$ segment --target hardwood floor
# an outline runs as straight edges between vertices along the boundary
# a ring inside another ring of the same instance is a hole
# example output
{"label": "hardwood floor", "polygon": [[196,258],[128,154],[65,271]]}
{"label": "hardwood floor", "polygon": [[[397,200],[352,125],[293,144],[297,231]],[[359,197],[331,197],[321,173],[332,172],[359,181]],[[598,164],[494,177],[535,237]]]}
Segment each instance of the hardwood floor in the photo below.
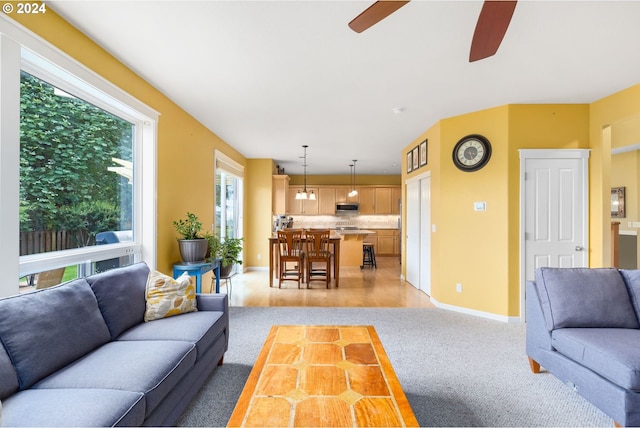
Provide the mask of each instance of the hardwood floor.
{"label": "hardwood floor", "polygon": [[[305,283],[298,290],[296,281],[284,281],[280,290],[277,285],[278,280],[274,278],[274,286],[270,288],[267,270],[252,270],[232,277],[230,306],[312,306],[335,307],[415,307],[429,308],[434,307],[427,295],[400,278],[400,263],[397,257],[377,257],[377,268],[341,267],[339,288],[335,288],[333,279],[328,290],[322,281],[313,281],[309,289]],[[227,288],[222,280],[220,292],[227,293]]]}

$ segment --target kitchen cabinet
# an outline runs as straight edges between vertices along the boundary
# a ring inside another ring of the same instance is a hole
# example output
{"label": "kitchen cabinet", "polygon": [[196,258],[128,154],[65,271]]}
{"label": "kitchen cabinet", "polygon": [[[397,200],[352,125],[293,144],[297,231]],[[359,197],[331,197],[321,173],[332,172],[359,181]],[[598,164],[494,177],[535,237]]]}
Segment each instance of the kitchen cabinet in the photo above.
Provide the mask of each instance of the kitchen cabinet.
{"label": "kitchen cabinet", "polygon": [[402,189],[400,186],[396,186],[391,188],[391,204],[392,202],[391,209],[391,214],[401,214],[400,211],[400,205],[402,194]]}
{"label": "kitchen cabinet", "polygon": [[392,195],[391,188],[387,187],[375,187],[375,214],[392,214]]}
{"label": "kitchen cabinet", "polygon": [[362,215],[370,215],[375,214],[375,187],[357,187],[358,193],[358,200],[360,207],[359,213]]}
{"label": "kitchen cabinet", "polygon": [[273,175],[272,184],[272,214],[285,214],[289,212],[289,201],[288,197],[289,191],[289,185],[290,177],[286,175]]}
{"label": "kitchen cabinet", "polygon": [[395,256],[399,255],[400,248],[399,241],[399,229],[372,229],[377,234],[368,236],[365,242],[370,242],[374,245],[374,249],[376,256]]}
{"label": "kitchen cabinet", "polygon": [[319,207],[318,211],[320,215],[335,215],[336,201],[336,188],[330,187],[320,187],[317,194]]}
{"label": "kitchen cabinet", "polygon": [[338,202],[352,202],[354,201],[349,201],[348,194],[350,190],[348,188],[344,187],[336,187],[335,190],[335,201]]}
{"label": "kitchen cabinet", "polygon": [[351,190],[351,186],[325,186],[307,187],[307,191],[313,191],[316,195],[316,200],[296,200],[295,197],[298,191],[303,189],[303,185],[289,185],[290,177],[283,175],[273,175],[272,214],[302,215],[335,215],[335,204],[343,202],[356,202],[360,204],[359,215],[380,215],[399,214],[398,202],[401,194],[401,188],[397,186],[357,186],[358,195],[354,197],[347,196]]}
{"label": "kitchen cabinet", "polygon": [[289,186],[289,193],[288,197],[289,205],[289,215],[317,215],[319,211],[318,198],[318,188],[314,187],[307,187],[307,191],[309,194],[312,190],[316,195],[316,200],[299,200],[294,198],[299,190],[303,190],[304,186]]}
{"label": "kitchen cabinet", "polygon": [[399,203],[401,196],[401,188],[397,185],[392,187],[375,187],[375,214],[381,215],[392,214],[399,214]]}

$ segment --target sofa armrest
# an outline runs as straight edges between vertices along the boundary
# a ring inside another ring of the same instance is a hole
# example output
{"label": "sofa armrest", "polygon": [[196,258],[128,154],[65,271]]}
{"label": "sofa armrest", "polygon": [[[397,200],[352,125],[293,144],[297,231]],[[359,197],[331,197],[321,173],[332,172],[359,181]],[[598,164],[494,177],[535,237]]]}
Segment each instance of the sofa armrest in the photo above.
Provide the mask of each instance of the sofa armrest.
{"label": "sofa armrest", "polygon": [[219,311],[227,313],[229,308],[228,301],[228,296],[225,294],[196,294],[197,306],[198,310],[207,311]]}
{"label": "sofa armrest", "polygon": [[551,343],[551,334],[547,329],[543,312],[537,289],[536,283],[532,281],[527,281],[525,298],[526,304],[526,347],[527,355],[535,359],[537,358],[536,351],[541,349],[550,351],[553,350]]}

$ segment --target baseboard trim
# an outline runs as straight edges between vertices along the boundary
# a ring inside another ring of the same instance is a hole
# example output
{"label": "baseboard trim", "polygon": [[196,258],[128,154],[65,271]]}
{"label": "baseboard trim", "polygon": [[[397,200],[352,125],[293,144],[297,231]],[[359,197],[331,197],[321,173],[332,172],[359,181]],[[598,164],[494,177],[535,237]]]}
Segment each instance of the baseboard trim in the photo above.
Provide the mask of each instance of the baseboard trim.
{"label": "baseboard trim", "polygon": [[512,317],[500,315],[482,311],[451,305],[438,302],[435,298],[431,297],[430,299],[433,304],[437,307],[443,309],[475,316],[489,319],[506,323],[523,323],[522,319],[519,317]]}

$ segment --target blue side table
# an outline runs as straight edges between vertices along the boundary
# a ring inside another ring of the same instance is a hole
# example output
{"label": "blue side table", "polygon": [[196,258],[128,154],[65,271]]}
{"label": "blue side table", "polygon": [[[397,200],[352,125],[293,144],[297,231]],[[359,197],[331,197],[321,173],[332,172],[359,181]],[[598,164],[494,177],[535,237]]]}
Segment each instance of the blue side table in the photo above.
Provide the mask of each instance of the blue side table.
{"label": "blue side table", "polygon": [[211,270],[215,270],[216,293],[219,293],[220,281],[220,259],[216,259],[211,262],[195,263],[187,264],[179,263],[173,264],[173,277],[176,279],[185,272],[196,278],[196,293],[201,293],[202,283],[202,275]]}

